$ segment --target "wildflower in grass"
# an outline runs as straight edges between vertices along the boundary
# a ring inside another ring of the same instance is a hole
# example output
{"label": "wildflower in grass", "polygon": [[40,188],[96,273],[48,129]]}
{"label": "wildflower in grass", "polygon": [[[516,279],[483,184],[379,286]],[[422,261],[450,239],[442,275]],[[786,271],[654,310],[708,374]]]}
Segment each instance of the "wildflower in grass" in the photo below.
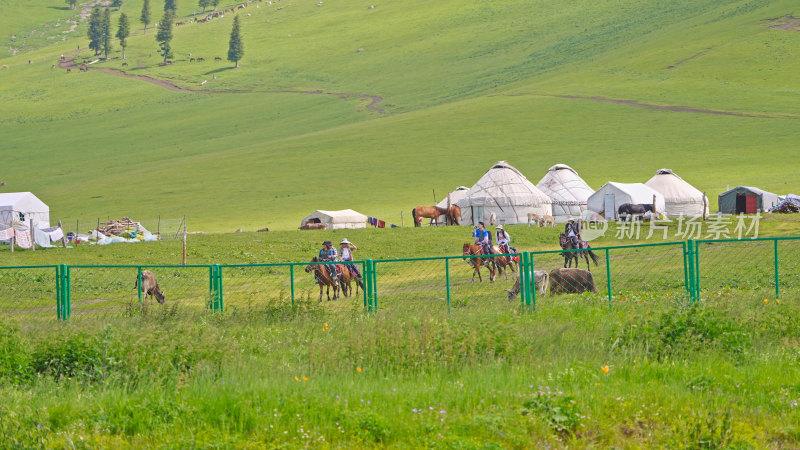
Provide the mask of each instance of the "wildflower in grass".
{"label": "wildflower in grass", "polygon": [[362,369],[361,367],[357,367],[356,370],[356,371],[360,373],[361,371],[362,373]]}
{"label": "wildflower in grass", "polygon": [[299,382],[300,380],[300,378],[298,376],[294,376],[294,379]]}
{"label": "wildflower in grass", "polygon": [[441,409],[440,414],[446,414],[447,411],[446,410],[442,410]]}
{"label": "wildflower in grass", "polygon": [[780,299],[776,299],[776,303],[780,304]]}
{"label": "wildflower in grass", "polygon": [[768,303],[769,303],[769,301],[766,297],[763,301],[765,304]]}
{"label": "wildflower in grass", "polygon": [[305,376],[303,376],[303,381],[308,381],[308,378]]}
{"label": "wildflower in grass", "polygon": [[607,374],[609,371],[609,366],[607,365],[603,366],[602,369],[603,373]]}
{"label": "wildflower in grass", "polygon": [[412,410],[413,413],[417,413],[419,411],[415,408],[413,409]]}

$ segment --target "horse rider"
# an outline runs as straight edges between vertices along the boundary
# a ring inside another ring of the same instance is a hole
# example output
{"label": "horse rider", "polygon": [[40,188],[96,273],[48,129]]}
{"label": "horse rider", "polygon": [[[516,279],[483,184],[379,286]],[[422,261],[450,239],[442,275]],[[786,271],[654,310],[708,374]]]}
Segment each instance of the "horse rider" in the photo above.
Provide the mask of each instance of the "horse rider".
{"label": "horse rider", "polygon": [[[340,242],[340,260],[344,262],[349,262],[353,261],[353,252],[357,250],[357,246],[356,246],[345,238]],[[357,276],[360,277],[360,272],[355,264],[345,264],[348,269]]]}
{"label": "horse rider", "polygon": [[[336,261],[338,256],[337,251],[333,246],[331,241],[327,240],[323,242],[323,248],[319,252],[318,258],[320,262],[331,262]],[[328,266],[329,272],[334,283],[338,283],[338,271],[335,265],[325,265]]]}
{"label": "horse rider", "polygon": [[510,245],[510,236],[507,231],[506,232],[501,224],[496,227],[496,238],[498,244],[505,254],[511,254],[509,243]]}
{"label": "horse rider", "polygon": [[481,245],[484,252],[487,255],[492,253],[491,248],[491,234],[485,227],[484,222],[479,222],[478,226],[472,236],[475,237],[475,245]]}
{"label": "horse rider", "polygon": [[572,243],[574,248],[580,248],[579,245],[580,230],[578,225],[574,218],[575,217],[570,216],[566,225],[565,226],[565,233]]}

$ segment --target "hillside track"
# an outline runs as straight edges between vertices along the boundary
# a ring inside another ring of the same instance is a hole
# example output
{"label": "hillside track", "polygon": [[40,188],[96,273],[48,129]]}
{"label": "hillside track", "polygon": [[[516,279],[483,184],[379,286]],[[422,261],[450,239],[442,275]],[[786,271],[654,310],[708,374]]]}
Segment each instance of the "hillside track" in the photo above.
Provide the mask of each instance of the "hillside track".
{"label": "hillside track", "polygon": [[[371,101],[366,108],[379,114],[387,114],[384,110],[377,106],[383,101],[383,97],[367,94],[356,94],[327,92],[320,90],[312,90],[308,91],[302,90],[233,90],[193,89],[179,86],[169,81],[144,75],[133,75],[114,69],[99,67],[94,67],[86,66],[87,70],[97,71],[114,76],[147,82],[167,89],[172,91],[192,93],[211,94],[226,94],[249,93],[276,94],[294,94],[317,95],[325,95],[336,96],[344,100],[353,97],[369,98]],[[76,63],[74,58],[68,58],[59,62],[59,67],[66,70],[79,70],[81,64]],[[69,55],[72,56],[75,52]]]}
{"label": "hillside track", "polygon": [[611,103],[635,107],[658,110],[677,112],[685,112],[690,113],[740,117],[749,118],[772,119],[799,119],[800,115],[792,114],[774,114],[717,110],[707,109],[676,105],[663,105],[646,103],[630,100],[607,98],[605,97],[566,95],[526,94],[496,94],[495,96],[499,95],[513,97],[527,96],[545,98],[555,98],[575,100],[583,100],[596,102]]}

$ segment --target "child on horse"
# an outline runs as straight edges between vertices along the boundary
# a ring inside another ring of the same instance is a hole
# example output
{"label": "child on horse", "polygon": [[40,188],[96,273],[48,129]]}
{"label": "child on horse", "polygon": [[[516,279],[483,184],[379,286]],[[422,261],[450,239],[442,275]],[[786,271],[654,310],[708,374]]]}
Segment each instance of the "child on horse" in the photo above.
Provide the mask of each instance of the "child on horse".
{"label": "child on horse", "polygon": [[[340,257],[341,261],[346,262],[353,261],[353,252],[357,250],[357,247],[345,238],[340,242]],[[361,276],[359,270],[355,264],[344,264],[350,271],[352,273],[359,277]]]}
{"label": "child on horse", "polygon": [[[332,242],[328,240],[323,242],[323,248],[319,252],[318,259],[322,262],[332,262],[337,260],[337,250],[332,246]],[[326,265],[332,278],[335,283],[338,282],[338,270],[336,265]]]}

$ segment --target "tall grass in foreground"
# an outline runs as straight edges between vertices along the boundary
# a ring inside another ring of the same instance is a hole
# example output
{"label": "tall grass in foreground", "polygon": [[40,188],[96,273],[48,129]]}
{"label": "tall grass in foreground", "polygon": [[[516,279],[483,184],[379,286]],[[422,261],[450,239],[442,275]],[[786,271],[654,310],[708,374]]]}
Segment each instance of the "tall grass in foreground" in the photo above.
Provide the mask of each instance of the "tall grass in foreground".
{"label": "tall grass in foreground", "polygon": [[519,447],[554,446],[763,447],[797,446],[800,441],[800,356],[797,332],[800,322],[796,300],[770,301],[748,298],[714,300],[693,306],[669,301],[621,302],[610,311],[606,303],[578,297],[535,313],[509,309],[471,308],[450,316],[410,308],[367,314],[356,305],[340,304],[335,313],[305,300],[292,309],[275,304],[211,315],[187,313],[178,308],[149,308],[145,313],[94,321],[89,317],[56,326],[5,322],[0,330],[0,439],[12,446],[104,447],[137,446],[185,447],[276,446],[295,447],[412,446],[470,448],[492,446]]}

